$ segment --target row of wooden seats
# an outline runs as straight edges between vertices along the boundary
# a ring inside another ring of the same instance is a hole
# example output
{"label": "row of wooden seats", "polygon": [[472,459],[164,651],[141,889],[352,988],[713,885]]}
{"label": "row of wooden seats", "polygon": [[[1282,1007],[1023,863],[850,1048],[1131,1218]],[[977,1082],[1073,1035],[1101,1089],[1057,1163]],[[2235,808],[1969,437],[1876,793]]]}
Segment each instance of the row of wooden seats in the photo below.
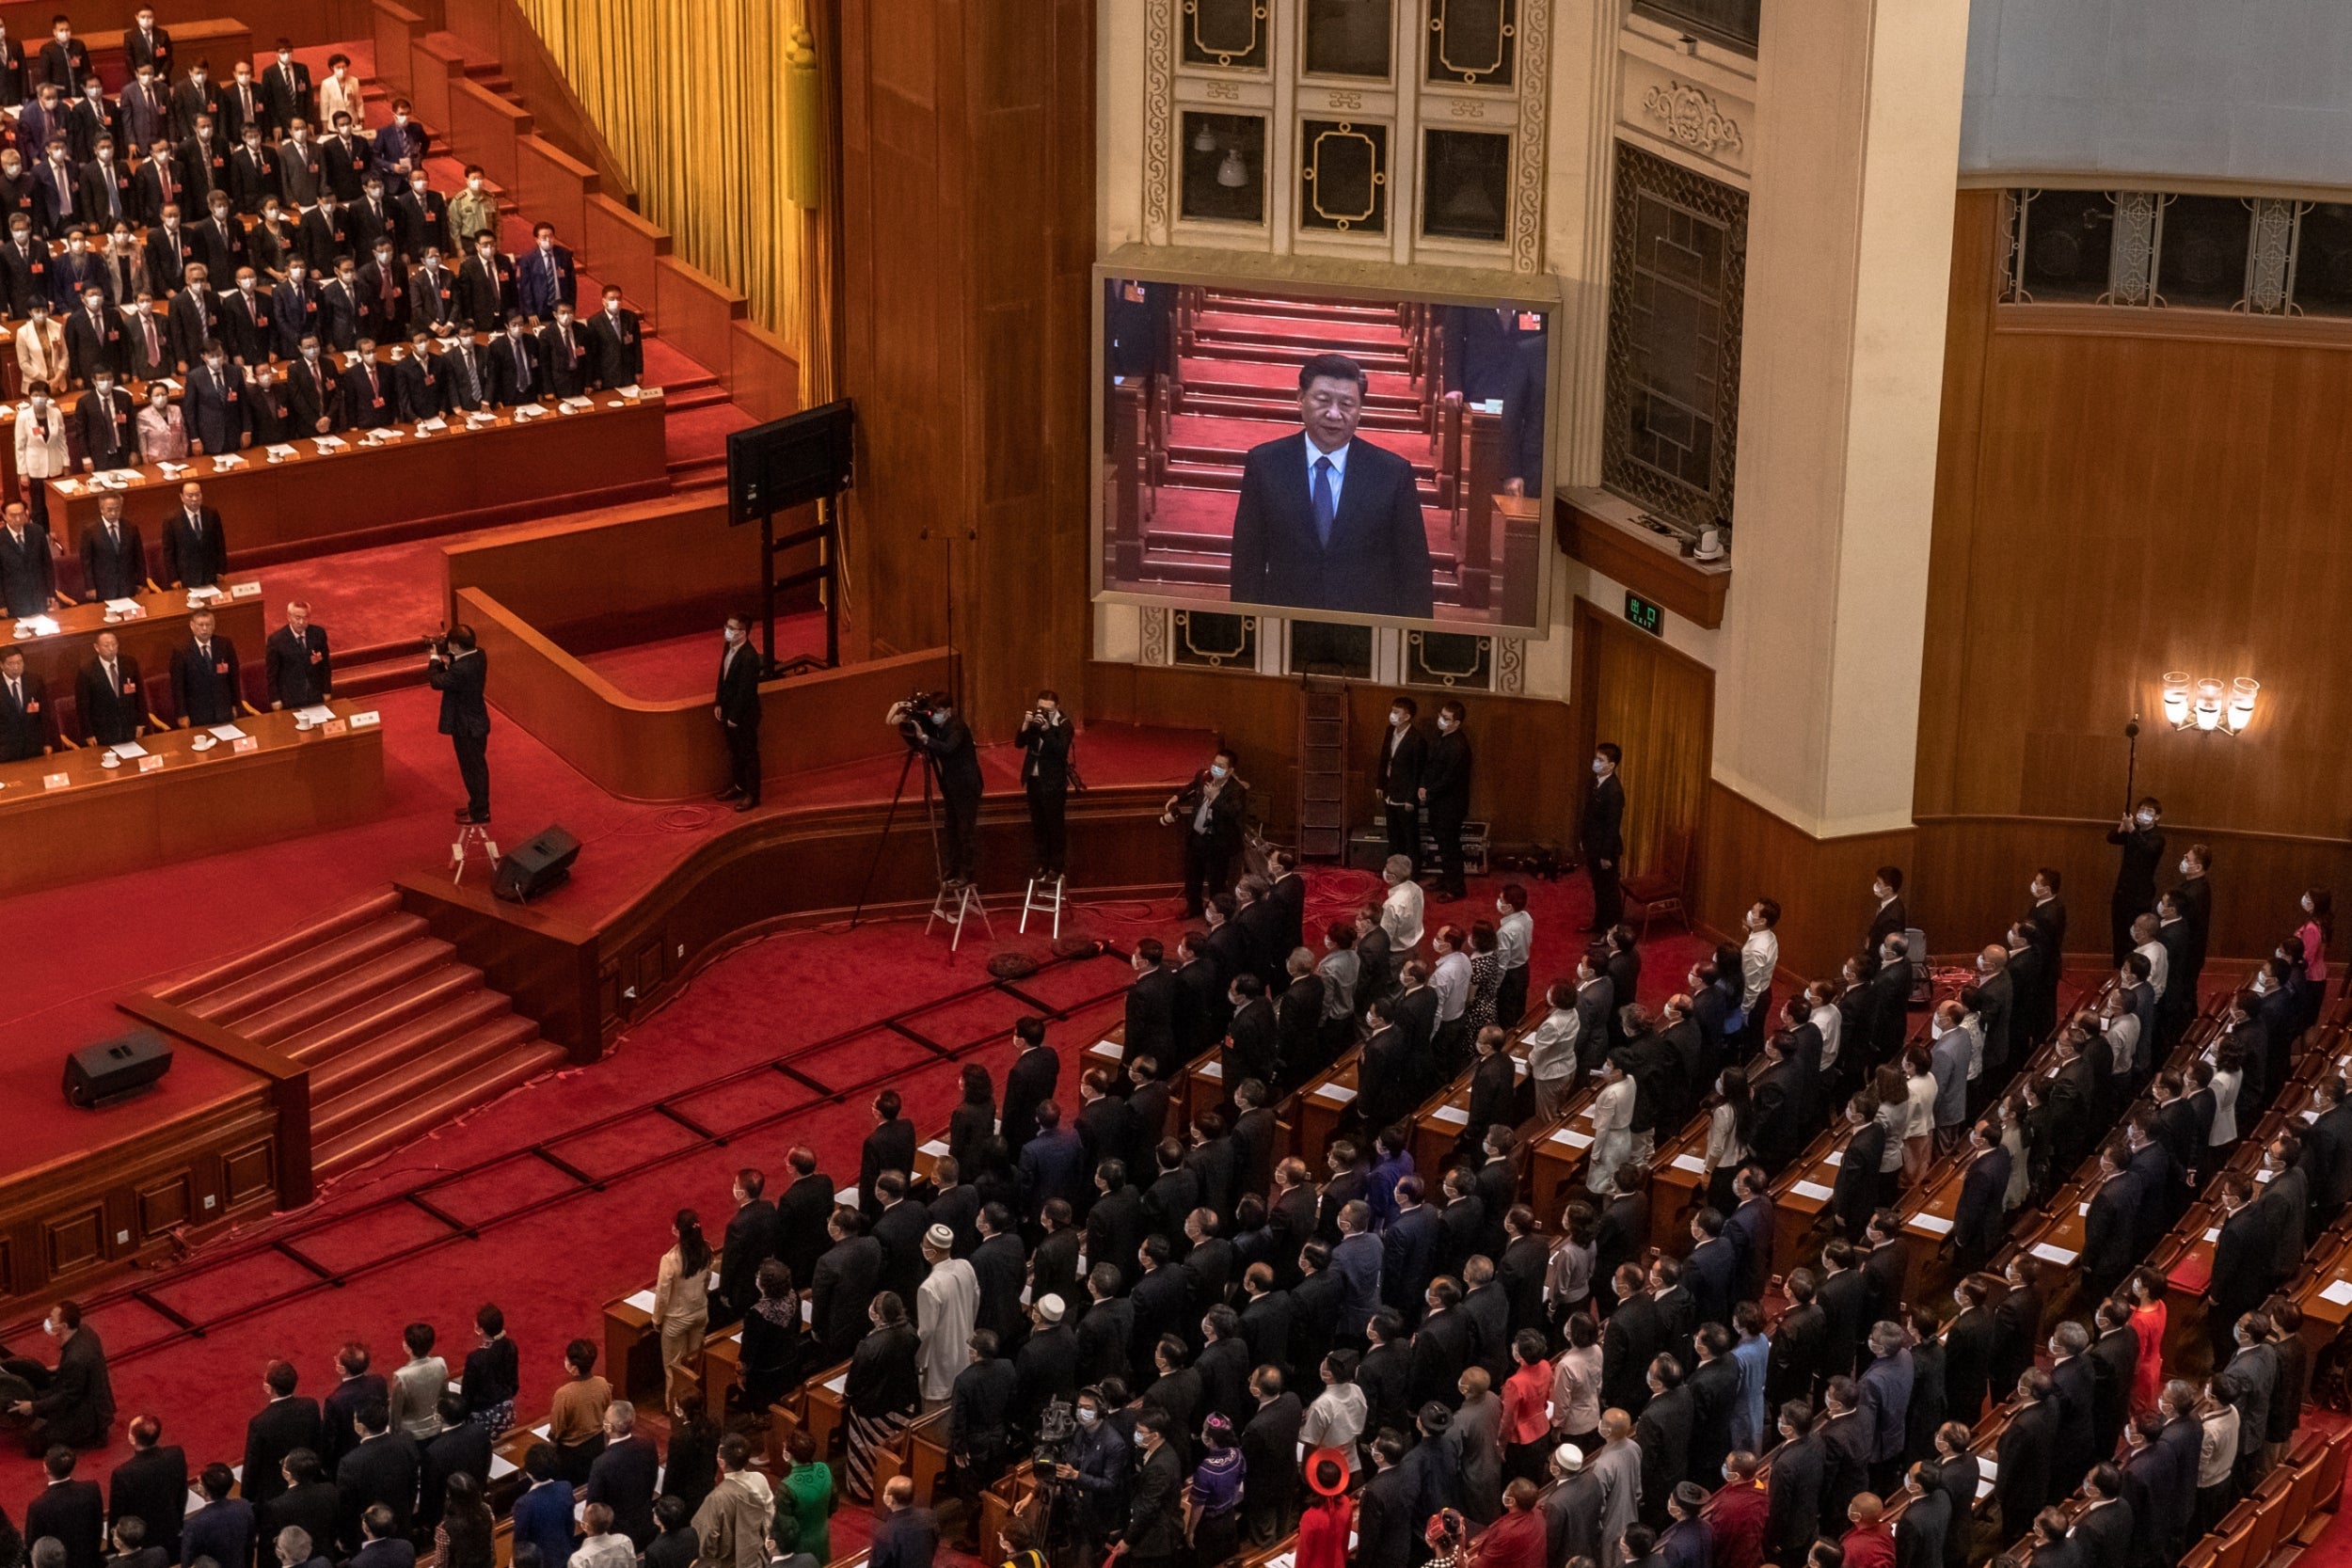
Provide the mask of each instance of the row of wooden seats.
{"label": "row of wooden seats", "polygon": [[2300,1432],[2287,1458],[2259,1485],[2254,1495],[2240,1501],[2211,1532],[2184,1557],[2184,1568],[2262,1568],[2283,1546],[2309,1546],[2332,1519],[2340,1499],[2348,1457],[2352,1457],[2352,1427],[2336,1426],[2324,1433],[2309,1427]]}

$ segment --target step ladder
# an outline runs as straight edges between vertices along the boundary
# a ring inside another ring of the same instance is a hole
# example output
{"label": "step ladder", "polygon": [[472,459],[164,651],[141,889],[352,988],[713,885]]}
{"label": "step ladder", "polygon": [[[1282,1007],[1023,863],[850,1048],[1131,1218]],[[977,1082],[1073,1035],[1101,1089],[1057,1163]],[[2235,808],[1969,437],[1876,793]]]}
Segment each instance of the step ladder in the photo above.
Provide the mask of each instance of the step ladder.
{"label": "step ladder", "polygon": [[453,884],[461,884],[465,870],[469,862],[479,859],[493,877],[500,858],[497,844],[490,838],[487,824],[468,822],[460,825],[458,836],[452,846]]}
{"label": "step ladder", "polygon": [[1025,935],[1030,915],[1035,912],[1041,918],[1050,914],[1052,937],[1057,942],[1065,900],[1065,876],[1033,876],[1027,883],[1019,932]]}
{"label": "step ladder", "polygon": [[952,927],[951,958],[959,949],[968,917],[976,914],[993,942],[993,925],[976,885],[970,882],[949,882],[942,881],[925,928],[925,936],[930,935],[934,926],[944,921]]}

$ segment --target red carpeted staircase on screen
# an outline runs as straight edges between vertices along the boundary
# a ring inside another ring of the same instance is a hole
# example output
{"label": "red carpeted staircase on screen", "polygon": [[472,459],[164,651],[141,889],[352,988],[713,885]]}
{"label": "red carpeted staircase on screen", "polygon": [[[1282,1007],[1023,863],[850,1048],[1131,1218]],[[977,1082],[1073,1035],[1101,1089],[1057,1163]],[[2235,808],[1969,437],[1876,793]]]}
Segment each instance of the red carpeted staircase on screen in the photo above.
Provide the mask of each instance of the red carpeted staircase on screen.
{"label": "red carpeted staircase on screen", "polygon": [[276,941],[168,984],[151,994],[310,1069],[313,1170],[319,1178],[330,1177],[561,1063],[565,1055],[474,968],[456,959],[451,943],[429,935],[422,918],[401,911],[396,892],[388,888]]}

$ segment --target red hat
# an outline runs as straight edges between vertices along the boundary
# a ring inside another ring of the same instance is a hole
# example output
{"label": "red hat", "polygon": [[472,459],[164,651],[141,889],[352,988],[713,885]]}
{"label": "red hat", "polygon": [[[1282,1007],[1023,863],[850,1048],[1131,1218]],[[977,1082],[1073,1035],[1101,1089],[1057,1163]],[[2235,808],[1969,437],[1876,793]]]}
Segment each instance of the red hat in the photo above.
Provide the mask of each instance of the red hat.
{"label": "red hat", "polygon": [[1349,1471],[1345,1454],[1337,1447],[1322,1447],[1311,1452],[1304,1464],[1304,1471],[1311,1487],[1324,1497],[1337,1497],[1344,1494],[1348,1488]]}

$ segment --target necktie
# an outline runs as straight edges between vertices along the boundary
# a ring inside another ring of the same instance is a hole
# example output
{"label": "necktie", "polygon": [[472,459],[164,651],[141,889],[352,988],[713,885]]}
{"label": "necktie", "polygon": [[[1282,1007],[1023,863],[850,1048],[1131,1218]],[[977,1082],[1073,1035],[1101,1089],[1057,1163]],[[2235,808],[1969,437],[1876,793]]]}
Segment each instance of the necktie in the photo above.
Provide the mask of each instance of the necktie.
{"label": "necktie", "polygon": [[103,666],[109,688],[119,696],[120,692],[120,687],[117,666],[113,661],[106,661]]}
{"label": "necktie", "polygon": [[151,313],[144,310],[139,312],[144,333],[148,361],[152,364],[159,359]]}
{"label": "necktie", "polygon": [[1336,504],[1331,483],[1333,464],[1327,456],[1318,456],[1315,465],[1315,480],[1312,500],[1315,524],[1320,543],[1327,548],[1336,514]]}
{"label": "necktie", "polygon": [[12,703],[22,711],[24,705],[24,699],[20,681],[14,677],[9,677],[8,684]]}
{"label": "necktie", "polygon": [[518,396],[527,395],[530,384],[530,373],[527,351],[520,339],[511,340],[513,346]]}

